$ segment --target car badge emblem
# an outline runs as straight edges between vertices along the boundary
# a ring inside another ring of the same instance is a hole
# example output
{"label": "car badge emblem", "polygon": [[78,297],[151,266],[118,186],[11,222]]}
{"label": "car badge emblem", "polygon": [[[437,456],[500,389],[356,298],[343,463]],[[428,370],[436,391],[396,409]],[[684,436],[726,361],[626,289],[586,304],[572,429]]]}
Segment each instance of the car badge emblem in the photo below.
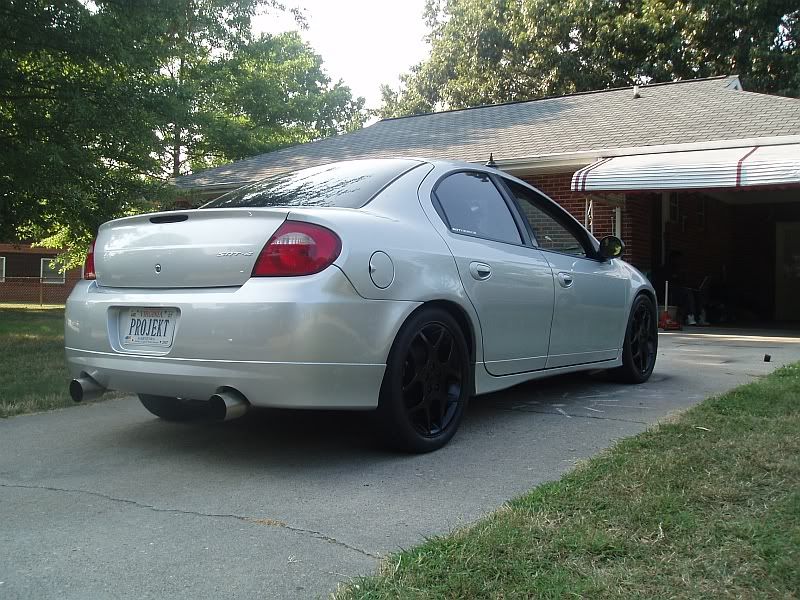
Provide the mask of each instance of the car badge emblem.
{"label": "car badge emblem", "polygon": [[156,264],[154,268],[154,269],[157,274],[161,273],[162,268],[160,264]]}

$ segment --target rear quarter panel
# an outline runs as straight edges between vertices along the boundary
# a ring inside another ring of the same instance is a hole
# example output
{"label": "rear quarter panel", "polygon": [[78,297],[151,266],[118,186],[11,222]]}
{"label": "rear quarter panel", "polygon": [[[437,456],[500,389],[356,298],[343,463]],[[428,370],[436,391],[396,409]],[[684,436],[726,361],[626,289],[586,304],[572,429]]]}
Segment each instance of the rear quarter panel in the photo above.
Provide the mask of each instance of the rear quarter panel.
{"label": "rear quarter panel", "polygon": [[[417,194],[421,183],[432,169],[431,165],[424,165],[406,174],[382,192],[362,209],[305,209],[292,211],[290,218],[318,223],[335,231],[342,238],[342,251],[335,263],[346,275],[359,295],[367,299],[417,302],[444,301],[456,304],[468,318],[472,326],[471,335],[476,341],[476,354],[482,361],[482,351],[480,347],[480,330],[474,310],[465,293],[452,254],[438,232],[434,228],[420,205]],[[373,282],[370,272],[370,260],[375,252],[382,252],[390,257],[393,268],[391,283],[383,289]],[[397,331],[403,323],[397,323]]]}

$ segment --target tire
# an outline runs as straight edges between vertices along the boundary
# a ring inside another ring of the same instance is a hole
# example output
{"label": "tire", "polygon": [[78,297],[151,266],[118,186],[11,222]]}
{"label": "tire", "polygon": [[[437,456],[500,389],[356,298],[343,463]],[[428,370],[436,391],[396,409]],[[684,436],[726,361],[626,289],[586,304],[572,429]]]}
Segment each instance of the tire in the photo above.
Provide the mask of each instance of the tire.
{"label": "tire", "polygon": [[378,416],[387,439],[393,447],[407,452],[422,453],[437,450],[449,442],[461,423],[469,400],[472,376],[468,349],[464,334],[455,319],[445,309],[423,308],[411,316],[399,331],[389,355],[380,393]]}
{"label": "tire", "polygon": [[622,366],[609,371],[610,375],[619,382],[639,384],[646,382],[652,374],[656,362],[658,343],[657,317],[655,305],[649,297],[642,294],[635,298],[629,316],[622,353]]}
{"label": "tire", "polygon": [[169,397],[139,394],[138,397],[143,406],[152,414],[166,421],[178,422],[187,421],[195,419],[199,416],[197,409],[187,402],[174,397]]}

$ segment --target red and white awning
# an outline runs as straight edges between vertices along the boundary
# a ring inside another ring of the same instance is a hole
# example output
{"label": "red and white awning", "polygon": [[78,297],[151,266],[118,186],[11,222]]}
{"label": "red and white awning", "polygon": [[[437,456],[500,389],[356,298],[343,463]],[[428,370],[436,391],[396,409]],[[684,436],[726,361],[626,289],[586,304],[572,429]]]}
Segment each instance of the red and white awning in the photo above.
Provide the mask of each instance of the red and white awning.
{"label": "red and white awning", "polygon": [[573,175],[571,190],[576,191],[611,191],[751,188],[757,186],[775,186],[800,185],[800,144],[781,145],[649,154],[604,158],[579,170]]}

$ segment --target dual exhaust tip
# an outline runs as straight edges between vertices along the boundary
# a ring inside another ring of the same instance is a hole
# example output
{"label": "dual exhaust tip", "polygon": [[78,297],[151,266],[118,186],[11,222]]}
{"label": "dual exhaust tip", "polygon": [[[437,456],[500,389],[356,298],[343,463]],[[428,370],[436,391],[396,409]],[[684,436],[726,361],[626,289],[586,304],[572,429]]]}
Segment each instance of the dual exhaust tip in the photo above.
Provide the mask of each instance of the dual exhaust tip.
{"label": "dual exhaust tip", "polygon": [[69,392],[73,401],[77,403],[84,401],[90,401],[101,397],[107,390],[88,375],[72,380],[69,385]]}
{"label": "dual exhaust tip", "polygon": [[226,421],[242,417],[250,409],[250,404],[242,394],[235,390],[231,389],[227,389],[211,396],[209,400],[209,405],[211,418],[218,421]]}
{"label": "dual exhaust tip", "polygon": [[[211,396],[208,401],[209,405],[209,414],[213,420],[224,421],[235,419],[244,415],[250,409],[250,403],[241,393],[233,389],[226,389]],[[90,377],[85,375],[71,381],[69,385],[69,392],[72,399],[75,403],[94,400],[102,396],[108,390]]]}

